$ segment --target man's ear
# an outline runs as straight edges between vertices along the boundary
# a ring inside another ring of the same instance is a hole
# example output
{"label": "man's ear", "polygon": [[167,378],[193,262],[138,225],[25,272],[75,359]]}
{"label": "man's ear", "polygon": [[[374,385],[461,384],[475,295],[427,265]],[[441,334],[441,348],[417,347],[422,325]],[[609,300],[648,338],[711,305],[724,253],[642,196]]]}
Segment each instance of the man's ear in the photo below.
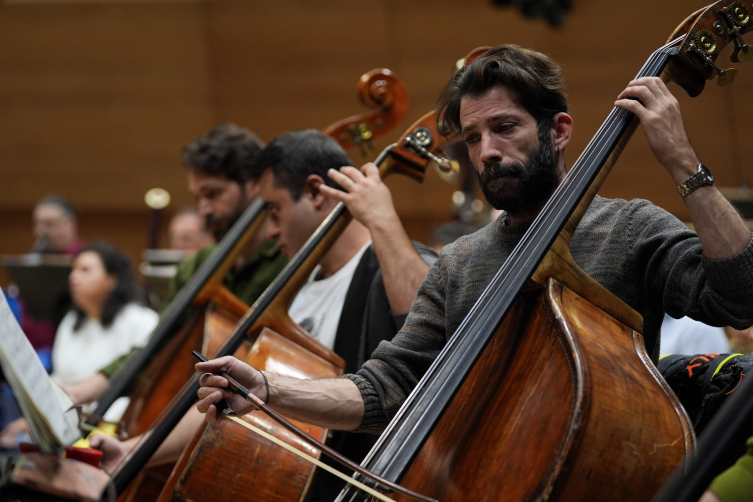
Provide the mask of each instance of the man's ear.
{"label": "man's ear", "polygon": [[303,193],[306,196],[310,197],[313,207],[318,210],[322,209],[329,200],[329,199],[320,189],[321,185],[325,184],[323,179],[320,176],[312,174],[307,177],[306,184]]}
{"label": "man's ear", "polygon": [[573,122],[572,118],[569,114],[561,112],[555,115],[552,120],[552,125],[551,136],[552,144],[555,149],[563,150],[569,142],[571,138],[573,130]]}
{"label": "man's ear", "polygon": [[247,180],[242,184],[242,188],[248,200],[251,201],[255,199],[258,196],[260,188],[260,184],[258,180]]}

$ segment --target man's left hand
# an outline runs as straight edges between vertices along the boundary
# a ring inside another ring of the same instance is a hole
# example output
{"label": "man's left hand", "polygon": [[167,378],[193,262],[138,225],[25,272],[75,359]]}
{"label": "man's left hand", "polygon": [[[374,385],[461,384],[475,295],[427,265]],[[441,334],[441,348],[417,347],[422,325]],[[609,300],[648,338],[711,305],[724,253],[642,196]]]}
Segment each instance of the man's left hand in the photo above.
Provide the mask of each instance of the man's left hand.
{"label": "man's left hand", "polygon": [[615,105],[634,113],[639,119],[651,149],[659,162],[667,169],[677,185],[681,184],[696,172],[699,161],[685,131],[678,102],[661,79],[654,77],[644,77],[630,82],[627,88],[619,95]]}

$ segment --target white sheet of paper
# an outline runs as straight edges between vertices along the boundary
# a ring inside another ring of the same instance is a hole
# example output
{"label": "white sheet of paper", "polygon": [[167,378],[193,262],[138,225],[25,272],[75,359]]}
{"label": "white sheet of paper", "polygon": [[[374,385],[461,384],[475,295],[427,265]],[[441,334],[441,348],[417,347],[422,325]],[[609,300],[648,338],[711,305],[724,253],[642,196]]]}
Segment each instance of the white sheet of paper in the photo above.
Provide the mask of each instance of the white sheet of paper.
{"label": "white sheet of paper", "polygon": [[78,416],[66,394],[52,382],[33,348],[16,320],[4,295],[0,289],[0,362],[5,376],[15,395],[24,416],[29,423],[32,436],[42,452],[51,452],[73,443],[82,436],[78,428]]}

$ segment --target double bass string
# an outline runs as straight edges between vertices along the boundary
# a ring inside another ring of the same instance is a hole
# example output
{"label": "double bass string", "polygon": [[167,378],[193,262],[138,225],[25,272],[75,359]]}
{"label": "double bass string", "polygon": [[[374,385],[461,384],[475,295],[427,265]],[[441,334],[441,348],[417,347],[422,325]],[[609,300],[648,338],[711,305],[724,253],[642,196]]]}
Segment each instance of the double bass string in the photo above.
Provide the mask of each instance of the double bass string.
{"label": "double bass string", "polygon": [[[605,160],[619,138],[632,120],[634,115],[626,110],[615,107],[595,135],[564,181],[550,199],[540,215],[493,279],[469,314],[408,398],[364,463],[368,465],[386,449],[395,454],[403,449],[404,440],[415,435],[416,426],[425,421],[426,411],[432,406],[448,406],[447,400],[441,403],[434,397],[445,390],[446,377],[437,385],[435,375],[450,373],[446,370],[451,367],[454,373],[460,371],[463,375],[460,381],[464,380],[466,372],[455,367],[459,359],[475,359],[480,352],[477,345],[485,346],[486,341],[477,340],[483,330],[471,330],[479,321],[480,314],[499,307],[510,294],[492,295],[491,291],[500,289],[502,283],[509,285],[521,284],[529,278],[520,276],[521,267],[530,269],[534,256],[539,255],[538,260],[542,258],[541,247],[548,249],[551,244],[545,236],[553,233],[552,228],[561,228],[601,167],[600,158]],[[653,53],[636,78],[659,74],[682,39],[678,38]],[[424,398],[426,388],[433,385],[441,388],[429,398],[425,406],[418,405],[417,401]],[[393,462],[378,459],[376,472],[386,469]],[[402,440],[394,440],[398,445],[390,448],[394,433],[400,435],[402,430]],[[481,323],[485,324],[490,321],[481,319]],[[409,457],[418,452],[409,452]],[[549,239],[556,238],[558,232]],[[411,423],[406,425],[404,418]],[[498,320],[504,317],[506,310]]]}
{"label": "double bass string", "polygon": [[[311,252],[324,238],[345,212],[345,207],[341,202],[335,208],[273,282],[257,300],[226,337],[222,344],[214,351],[213,358],[233,354],[244,340],[247,333],[268,307],[277,298],[289,287],[289,281],[304,264]],[[132,450],[132,454],[121,462],[122,466],[112,478],[119,495],[147,462],[183,416],[196,401],[196,394],[199,388],[199,375],[195,373],[150,427],[151,434],[144,434],[137,447]],[[381,162],[385,161],[394,144],[380,154]]]}
{"label": "double bass string", "polygon": [[[602,156],[606,156],[607,152],[613,142],[612,139],[621,135],[621,130],[626,127],[626,123],[632,120],[634,114],[622,108],[614,107],[605,121],[597,132],[573,167],[563,184],[562,190],[557,190],[550,199],[542,213],[546,213],[552,206],[559,205],[559,214],[569,209],[561,201],[563,194],[568,194],[572,197],[578,194],[565,190],[571,186],[581,183],[584,178],[592,178],[600,168],[593,160]],[[635,78],[659,75],[666,64],[672,48],[680,43],[682,37],[672,41],[656,51],[652,55]],[[534,236],[527,233],[523,239],[527,244]]]}
{"label": "double bass string", "polygon": [[[309,259],[313,255],[315,250],[325,239],[346,213],[345,204],[339,203],[294,257],[225,338],[224,342],[214,351],[213,358],[234,353],[246,335],[260,319],[272,302],[285,293],[295,293],[288,290],[292,287],[290,280]],[[151,433],[143,436],[129,458],[123,460],[113,479],[117,492],[121,493],[140,469],[150,458],[185,413],[196,401],[195,395],[199,387],[197,374],[195,374],[172,401],[150,428]],[[383,168],[391,166],[392,157],[391,153],[396,146],[394,143],[383,150],[374,163]]]}
{"label": "double bass string", "polygon": [[[593,159],[606,154],[605,150],[609,147],[609,140],[619,134],[621,129],[625,128],[625,123],[632,119],[632,113],[624,109],[615,107],[600,128],[572,169],[565,181],[549,200],[542,211],[541,215],[552,214],[560,216],[569,210],[565,203],[572,199],[576,194],[569,190],[572,185],[583,184],[584,179],[592,178],[598,169],[587,170],[587,167],[594,165]],[[532,226],[532,231],[527,232],[516,250],[507,261],[520,260],[519,255],[528,255],[527,248],[541,241],[540,234],[551,229],[555,222],[544,222],[536,221]],[[658,74],[666,63],[665,47],[654,52],[636,78]],[[482,295],[482,299],[488,299],[487,293],[497,286],[498,274]],[[468,317],[477,311],[487,306],[488,301],[484,303],[480,302],[474,307]],[[457,343],[458,337],[452,336],[451,345]],[[460,325],[458,332],[464,331],[465,325]],[[675,40],[667,46],[676,44]],[[563,201],[570,194],[570,199]]]}
{"label": "double bass string", "polygon": [[[199,374],[195,373],[144,434],[130,455],[124,458],[112,479],[118,493],[122,493],[130,482],[147,462],[184,415],[196,401],[196,394],[199,388]],[[218,357],[234,353],[244,340],[247,333],[268,307],[289,285],[289,280],[304,264],[311,252],[328,233],[329,229],[339,221],[345,210],[344,206],[340,203],[325,220],[278,276],[246,313],[226,337],[222,344],[215,351],[212,357]]]}
{"label": "double bass string", "polygon": [[[337,122],[325,130],[325,134],[339,138],[339,130],[355,123],[365,123],[377,124],[372,133],[374,137],[386,133],[403,118],[407,111],[408,102],[407,91],[399,78],[387,69],[370,71],[359,79],[359,94],[364,104],[371,108],[378,108],[377,112],[362,116],[355,116]],[[166,408],[169,412],[163,412],[149,428],[151,432],[146,440],[139,441],[138,447],[133,450],[130,459],[121,465],[113,480],[118,493],[122,492],[139,471],[142,465],[146,463],[172,429],[195,400],[194,394],[199,387],[197,379],[191,378]],[[291,292],[292,287],[288,283],[300,269],[306,265],[307,257],[296,256],[278,277],[265,291],[231,332],[215,353],[221,355],[232,353],[243,341],[270,305],[277,299]],[[325,242],[325,236],[342,222],[345,209],[341,203],[320,226],[312,237],[303,245],[310,255],[320,242]],[[395,145],[391,145],[383,151],[375,162],[379,163],[387,158]],[[326,360],[329,353],[319,353],[315,348],[303,346]],[[191,284],[190,280],[180,293]],[[213,259],[214,253],[204,264]],[[258,201],[262,210],[263,203]],[[229,235],[234,231],[232,227]]]}

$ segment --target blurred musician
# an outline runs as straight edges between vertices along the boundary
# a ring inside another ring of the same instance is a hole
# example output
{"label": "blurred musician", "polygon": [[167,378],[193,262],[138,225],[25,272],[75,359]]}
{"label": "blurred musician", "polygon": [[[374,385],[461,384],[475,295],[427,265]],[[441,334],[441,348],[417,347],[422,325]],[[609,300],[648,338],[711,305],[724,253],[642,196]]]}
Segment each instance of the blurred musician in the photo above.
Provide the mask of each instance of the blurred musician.
{"label": "blurred musician", "polygon": [[183,251],[188,254],[192,254],[207,246],[215,243],[214,237],[209,231],[204,220],[199,214],[197,208],[193,206],[186,206],[179,209],[173,216],[170,221],[168,228],[168,240],[170,249]]}
{"label": "blurred musician", "polygon": [[[222,238],[257,196],[259,188],[258,177],[251,171],[251,160],[263,146],[262,142],[250,131],[228,123],[219,126],[185,146],[183,150],[183,161],[187,169],[189,192],[197,199],[198,213],[204,220],[207,227],[218,241]],[[247,305],[251,305],[284,267],[287,261],[273,242],[265,239],[264,232],[259,232],[242,255],[236,266],[225,278],[223,282],[228,289]],[[91,402],[107,388],[111,377],[122,365],[129,355],[124,355],[108,365],[103,365],[98,373],[80,384],[75,395],[70,396],[77,405]],[[163,305],[168,304],[213,250],[216,245],[210,244],[179,263],[175,277],[171,280],[168,294]]]}
{"label": "blurred musician", "polygon": [[[158,314],[138,303],[138,286],[129,260],[108,243],[96,243],[85,247],[75,256],[69,279],[73,307],[66,315],[58,327],[52,352],[53,370],[51,376],[71,397],[77,395],[77,384],[95,374],[102,366],[129,352],[132,348],[142,345],[158,322]],[[19,433],[28,432],[28,426],[23,417],[8,425],[0,436],[0,447],[7,448],[15,447]],[[114,404],[110,409],[112,420],[118,421],[128,402],[122,401]]]}
{"label": "blurred musician", "polygon": [[83,247],[83,242],[78,236],[77,215],[75,210],[68,200],[64,196],[52,194],[44,197],[35,206],[32,217],[33,221],[33,232],[36,240],[31,250],[32,253],[48,253],[74,255]]}

